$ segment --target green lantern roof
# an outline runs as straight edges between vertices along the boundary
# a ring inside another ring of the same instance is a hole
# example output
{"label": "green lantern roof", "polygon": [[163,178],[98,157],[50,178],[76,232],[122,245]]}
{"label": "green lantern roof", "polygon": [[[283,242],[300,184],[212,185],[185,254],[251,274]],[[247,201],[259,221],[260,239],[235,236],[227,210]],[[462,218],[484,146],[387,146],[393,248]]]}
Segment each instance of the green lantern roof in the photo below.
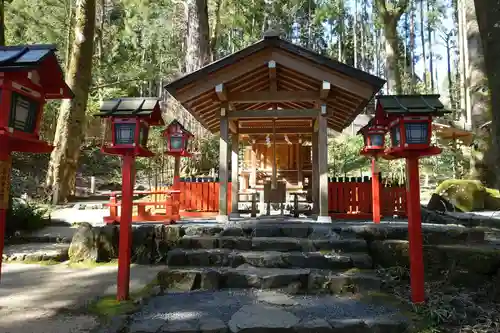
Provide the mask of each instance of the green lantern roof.
{"label": "green lantern roof", "polygon": [[95,116],[100,117],[138,117],[147,119],[151,125],[163,125],[164,123],[161,116],[160,99],[157,98],[131,97],[121,98],[102,101],[99,113],[95,114]]}
{"label": "green lantern roof", "polygon": [[441,116],[446,113],[450,113],[450,111],[444,109],[444,106],[439,99],[440,95],[436,94],[430,94],[428,95],[380,95],[376,97],[378,101],[378,105],[382,107],[385,112],[389,114],[430,114],[434,116]]}

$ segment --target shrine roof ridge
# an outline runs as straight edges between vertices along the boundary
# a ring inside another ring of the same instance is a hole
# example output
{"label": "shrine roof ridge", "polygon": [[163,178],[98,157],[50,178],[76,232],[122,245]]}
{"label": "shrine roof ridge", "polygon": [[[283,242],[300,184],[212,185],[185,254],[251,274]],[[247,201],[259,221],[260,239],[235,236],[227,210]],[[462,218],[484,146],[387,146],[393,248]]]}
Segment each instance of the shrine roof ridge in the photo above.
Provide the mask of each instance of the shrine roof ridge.
{"label": "shrine roof ridge", "polygon": [[292,43],[277,36],[265,36],[263,39],[253,44],[234,53],[228,55],[197,70],[183,76],[164,86],[165,89],[171,93],[174,93],[176,89],[179,89],[203,77],[217,71],[222,68],[237,62],[251,55],[269,47],[275,47],[292,53],[301,57],[305,58],[343,74],[357,79],[377,88],[377,90],[382,88],[386,80],[363,71],[300,46]]}
{"label": "shrine roof ridge", "polygon": [[411,113],[422,114],[431,114],[437,116],[452,112],[445,109],[443,103],[439,100],[440,94],[432,94],[422,95],[418,95],[380,95],[376,96],[378,104],[383,108],[384,112],[391,114]]}
{"label": "shrine roof ridge", "polygon": [[0,46],[0,71],[10,71],[23,70],[38,66],[48,55],[55,54],[57,47],[52,44],[41,44],[37,45],[27,45],[5,46]]}
{"label": "shrine roof ridge", "polygon": [[128,116],[148,116],[155,112],[160,110],[159,104],[161,99],[154,97],[126,97],[122,98],[118,98],[107,100],[103,100],[100,107],[100,112],[94,116],[100,117],[121,116],[125,117]]}

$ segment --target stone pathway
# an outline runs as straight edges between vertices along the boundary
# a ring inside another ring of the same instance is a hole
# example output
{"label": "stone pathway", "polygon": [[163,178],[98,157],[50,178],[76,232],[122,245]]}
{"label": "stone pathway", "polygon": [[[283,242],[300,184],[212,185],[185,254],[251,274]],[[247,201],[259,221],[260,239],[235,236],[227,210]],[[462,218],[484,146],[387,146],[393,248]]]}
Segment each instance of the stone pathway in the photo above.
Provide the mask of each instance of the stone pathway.
{"label": "stone pathway", "polygon": [[187,333],[210,332],[216,333],[233,332],[255,333],[260,332],[329,332],[388,332],[383,328],[390,328],[392,332],[403,332],[408,325],[407,319],[398,314],[398,309],[394,307],[379,306],[347,296],[317,295],[302,296],[290,295],[277,291],[266,291],[251,289],[239,289],[241,290],[204,291],[170,294],[153,298],[140,312],[133,315],[128,326],[129,333],[157,332],[180,332]]}
{"label": "stone pathway", "polygon": [[[34,264],[3,264],[2,269],[2,279],[0,285],[0,332],[5,333],[84,333],[98,326],[96,318],[84,314],[83,310],[88,303],[105,295],[112,295],[116,293],[116,281],[117,267],[112,265],[89,268],[71,268],[64,264],[46,266]],[[143,266],[133,265],[131,271],[131,292],[139,291],[156,278],[156,274],[160,271],[161,267]]]}

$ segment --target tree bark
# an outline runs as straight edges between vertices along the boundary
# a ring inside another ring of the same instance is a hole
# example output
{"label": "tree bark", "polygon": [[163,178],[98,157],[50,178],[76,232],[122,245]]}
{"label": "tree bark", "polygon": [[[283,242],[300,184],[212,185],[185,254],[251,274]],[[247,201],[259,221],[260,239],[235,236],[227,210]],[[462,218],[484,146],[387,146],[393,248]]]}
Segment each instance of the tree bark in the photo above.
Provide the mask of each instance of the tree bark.
{"label": "tree bark", "polygon": [[5,2],[4,0],[0,0],[0,46],[5,46]]}
{"label": "tree bark", "polygon": [[187,10],[186,14],[187,18],[187,35],[185,60],[186,68],[186,73],[190,73],[206,65],[210,60],[210,45],[209,30],[208,11],[207,0],[187,0]]}
{"label": "tree bark", "polygon": [[425,91],[426,93],[428,89],[427,82],[427,67],[425,38],[424,29],[425,25],[424,20],[424,0],[420,0],[420,26],[421,44],[422,50],[423,72],[423,78],[422,78],[424,85]]}
{"label": "tree bark", "polygon": [[386,63],[387,79],[389,90],[393,93],[398,94],[402,94],[403,90],[401,80],[401,73],[399,65],[400,52],[399,47],[399,41],[397,31],[397,20],[391,17],[384,21],[385,45]]}
{"label": "tree bark", "polygon": [[474,3],[482,45],[484,53],[484,60],[490,97],[490,108],[489,112],[491,116],[490,138],[491,142],[484,160],[488,161],[486,170],[489,176],[487,180],[488,185],[495,188],[500,188],[500,114],[497,112],[491,112],[491,110],[500,110],[500,75],[497,75],[500,71],[500,36],[499,32],[500,16],[500,2],[497,0],[475,0]]}
{"label": "tree bark", "polygon": [[51,155],[47,177],[46,184],[53,192],[53,203],[60,203],[66,201],[74,184],[81,143],[84,137],[85,115],[91,79],[96,7],[95,0],[77,0],[76,5],[74,27],[74,39],[66,79],[75,96],[72,100],[63,100],[59,114],[54,143],[55,148]]}
{"label": "tree bark", "polygon": [[400,54],[399,45],[399,37],[397,31],[397,25],[399,20],[408,7],[409,3],[409,0],[400,0],[395,4],[391,4],[390,9],[386,2],[388,0],[376,0],[375,3],[377,7],[378,13],[382,19],[385,38],[386,64],[388,87],[392,93],[401,94],[403,91],[401,81],[401,73],[399,65]]}

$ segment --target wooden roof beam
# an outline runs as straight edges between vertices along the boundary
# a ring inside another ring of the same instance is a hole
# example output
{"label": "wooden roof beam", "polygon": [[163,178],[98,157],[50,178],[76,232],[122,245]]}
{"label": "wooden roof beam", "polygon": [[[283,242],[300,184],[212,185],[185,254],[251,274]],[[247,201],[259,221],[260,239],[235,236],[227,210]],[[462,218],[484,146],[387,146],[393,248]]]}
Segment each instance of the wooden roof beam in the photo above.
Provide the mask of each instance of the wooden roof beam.
{"label": "wooden roof beam", "polygon": [[276,63],[274,60],[270,60],[268,63],[269,75],[270,91],[272,92],[276,92],[277,90],[276,68]]}
{"label": "wooden roof beam", "polygon": [[[275,129],[275,133],[280,134],[303,134],[312,133],[312,127],[298,127],[292,128],[280,127],[276,127]],[[239,131],[240,134],[265,134],[269,133],[270,128],[240,128]]]}
{"label": "wooden roof beam", "polygon": [[309,102],[318,100],[318,95],[317,91],[311,91],[276,91],[275,92],[269,91],[245,92],[233,92],[228,94],[228,100],[235,103],[246,103],[269,102],[277,102],[300,101],[304,101]]}
{"label": "wooden roof beam", "polygon": [[221,102],[225,102],[228,100],[226,91],[225,87],[223,83],[222,83],[215,85],[215,91],[218,98]]}
{"label": "wooden roof beam", "polygon": [[278,110],[244,110],[232,111],[228,113],[228,118],[291,118],[314,117],[320,116],[320,109],[280,109]]}
{"label": "wooden roof beam", "polygon": [[322,84],[322,86],[320,90],[320,98],[321,100],[325,100],[327,99],[331,89],[331,85],[330,82],[326,81],[323,81]]}

